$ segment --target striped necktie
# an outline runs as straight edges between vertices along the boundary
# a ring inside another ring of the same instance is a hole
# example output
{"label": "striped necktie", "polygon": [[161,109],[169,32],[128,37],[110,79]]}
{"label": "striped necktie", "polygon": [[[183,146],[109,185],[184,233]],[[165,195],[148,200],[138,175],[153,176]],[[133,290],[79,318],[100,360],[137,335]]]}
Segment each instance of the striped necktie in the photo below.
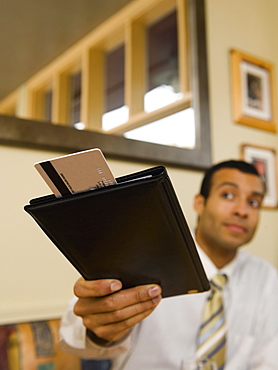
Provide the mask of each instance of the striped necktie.
{"label": "striped necktie", "polygon": [[217,274],[211,281],[211,291],[205,304],[202,321],[198,336],[197,345],[197,358],[202,360],[209,359],[215,361],[219,370],[224,369],[226,348],[226,335],[227,329],[225,319],[225,315],[222,298],[222,290],[227,281],[227,275]]}

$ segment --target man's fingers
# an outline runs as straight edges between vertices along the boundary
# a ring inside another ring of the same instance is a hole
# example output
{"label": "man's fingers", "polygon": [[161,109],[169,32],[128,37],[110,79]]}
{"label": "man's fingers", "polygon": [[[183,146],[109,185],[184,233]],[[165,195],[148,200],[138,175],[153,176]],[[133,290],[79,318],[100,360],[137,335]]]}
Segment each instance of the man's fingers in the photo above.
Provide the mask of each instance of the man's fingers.
{"label": "man's fingers", "polygon": [[99,297],[108,295],[115,292],[116,291],[120,290],[122,288],[122,284],[119,280],[109,279],[97,280],[91,281],[87,281],[82,278],[81,278],[75,283],[74,288],[74,294],[79,298]]}
{"label": "man's fingers", "polygon": [[76,304],[74,309],[75,315],[82,316],[100,313],[105,313],[114,312],[133,305],[139,304],[143,302],[149,301],[153,304],[160,300],[161,291],[161,287],[154,285],[148,285],[144,286],[141,286],[119,291],[113,294],[109,294],[105,296],[92,298],[80,298]]}
{"label": "man's fingers", "polygon": [[140,303],[148,301],[157,298],[161,293],[161,288],[156,285],[148,285],[144,286],[140,286],[120,291],[114,294],[104,297],[96,302],[95,308],[100,312],[111,312],[117,310]]}
{"label": "man's fingers", "polygon": [[157,306],[161,299],[161,296],[158,296],[156,300],[148,300],[144,302],[137,303],[133,305],[130,305],[121,309],[115,310],[110,312],[102,313],[98,313],[94,315],[88,315],[88,321],[90,320],[94,322],[94,327],[100,327],[98,326],[108,325],[116,323],[125,322],[129,320],[133,317],[140,315],[144,315],[144,313],[154,309]]}
{"label": "man's fingers", "polygon": [[105,325],[99,326],[92,325],[92,321],[88,319],[83,319],[83,324],[92,331],[100,338],[102,338],[111,342],[115,341],[120,339],[137,324],[140,322],[152,313],[156,306],[152,308],[133,316],[129,317],[125,320]]}

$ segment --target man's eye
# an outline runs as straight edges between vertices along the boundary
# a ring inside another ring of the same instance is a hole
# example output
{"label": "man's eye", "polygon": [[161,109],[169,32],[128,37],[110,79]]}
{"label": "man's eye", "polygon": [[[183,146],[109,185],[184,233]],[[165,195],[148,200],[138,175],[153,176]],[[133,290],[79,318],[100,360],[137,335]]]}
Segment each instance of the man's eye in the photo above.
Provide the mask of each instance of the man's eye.
{"label": "man's eye", "polygon": [[253,199],[249,201],[249,204],[252,206],[250,207],[256,208],[260,208],[261,206],[261,202],[256,199]]}
{"label": "man's eye", "polygon": [[231,200],[235,197],[234,196],[233,194],[229,192],[225,192],[224,194],[223,192],[223,197],[227,199]]}

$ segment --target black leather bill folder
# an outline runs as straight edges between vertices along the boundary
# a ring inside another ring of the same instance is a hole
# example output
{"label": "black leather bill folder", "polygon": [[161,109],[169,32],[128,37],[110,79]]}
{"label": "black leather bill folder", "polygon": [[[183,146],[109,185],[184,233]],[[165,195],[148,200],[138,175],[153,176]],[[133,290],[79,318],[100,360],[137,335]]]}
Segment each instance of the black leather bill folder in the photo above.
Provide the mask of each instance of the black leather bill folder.
{"label": "black leather bill folder", "polygon": [[201,292],[211,289],[197,251],[195,244],[166,169],[162,166],[158,166],[117,178],[117,184],[104,187],[58,198],[53,194],[33,199],[24,208],[33,218],[44,232],[85,279],[90,280],[110,278],[122,280],[123,289],[145,284],[158,283],[162,288],[162,296],[166,297],[191,293]]}

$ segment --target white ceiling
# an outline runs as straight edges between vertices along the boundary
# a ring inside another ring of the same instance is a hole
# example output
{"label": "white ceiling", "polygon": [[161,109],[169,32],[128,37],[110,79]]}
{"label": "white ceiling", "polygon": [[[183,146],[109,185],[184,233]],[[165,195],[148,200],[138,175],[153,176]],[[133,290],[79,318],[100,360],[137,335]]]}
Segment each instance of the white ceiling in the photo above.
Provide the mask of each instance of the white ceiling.
{"label": "white ceiling", "polygon": [[35,73],[92,30],[96,26],[128,3],[135,0],[0,0],[0,100],[11,92]]}

